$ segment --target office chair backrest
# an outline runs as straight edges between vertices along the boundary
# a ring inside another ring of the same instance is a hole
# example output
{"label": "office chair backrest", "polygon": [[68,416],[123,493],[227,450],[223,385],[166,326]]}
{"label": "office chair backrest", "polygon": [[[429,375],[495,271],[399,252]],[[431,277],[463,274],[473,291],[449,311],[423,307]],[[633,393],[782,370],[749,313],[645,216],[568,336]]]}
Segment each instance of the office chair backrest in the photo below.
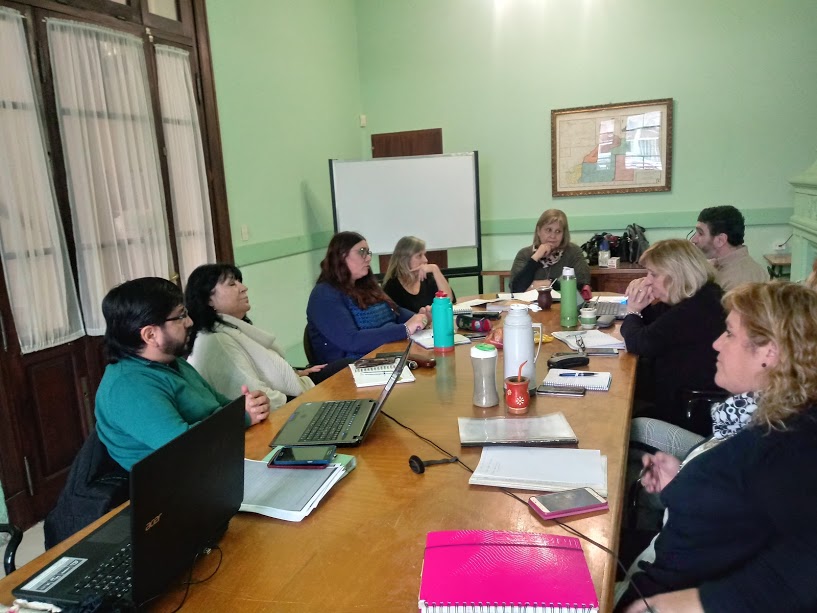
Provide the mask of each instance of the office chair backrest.
{"label": "office chair backrest", "polygon": [[3,557],[3,565],[6,576],[10,574],[16,570],[15,561],[15,557],[17,549],[22,540],[23,534],[21,530],[15,525],[8,523],[0,524],[0,533],[6,533],[10,535],[5,550]]}
{"label": "office chair backrest", "polygon": [[308,365],[313,365],[317,364],[317,362],[314,351],[309,334],[307,325],[304,330],[303,339],[303,346]]}

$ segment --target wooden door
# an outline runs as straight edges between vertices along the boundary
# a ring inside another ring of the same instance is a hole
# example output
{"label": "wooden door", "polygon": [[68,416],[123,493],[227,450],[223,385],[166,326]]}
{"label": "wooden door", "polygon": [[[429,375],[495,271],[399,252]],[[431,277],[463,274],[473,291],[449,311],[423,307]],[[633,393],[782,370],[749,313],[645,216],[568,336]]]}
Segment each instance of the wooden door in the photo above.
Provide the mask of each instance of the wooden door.
{"label": "wooden door", "polygon": [[373,134],[371,138],[372,144],[372,154],[373,158],[386,157],[394,157],[443,154],[442,129],[426,129],[419,130],[377,134]]}
{"label": "wooden door", "polygon": [[[14,327],[7,323],[11,320],[4,316],[4,346],[0,358],[0,424],[0,445],[3,451],[0,460],[0,472],[11,521],[24,529],[39,521],[50,511],[63,487],[72,462],[93,424],[93,393],[99,381],[91,381],[86,356],[92,339],[83,338],[53,348],[21,355]],[[7,293],[2,292],[2,311],[8,312]]]}

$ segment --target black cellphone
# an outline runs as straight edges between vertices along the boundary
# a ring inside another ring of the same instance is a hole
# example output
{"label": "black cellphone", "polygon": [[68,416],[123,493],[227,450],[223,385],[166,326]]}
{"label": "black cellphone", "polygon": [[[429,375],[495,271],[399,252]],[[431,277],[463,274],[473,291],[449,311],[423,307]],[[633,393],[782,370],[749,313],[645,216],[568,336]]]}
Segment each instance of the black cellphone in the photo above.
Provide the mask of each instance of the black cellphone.
{"label": "black cellphone", "polygon": [[557,386],[543,383],[537,387],[536,392],[537,395],[569,396],[570,397],[583,397],[586,393],[586,389],[579,386]]}
{"label": "black cellphone", "polygon": [[584,366],[589,364],[589,359],[585,354],[579,353],[562,353],[553,355],[546,361],[549,368],[571,368],[579,366]]}
{"label": "black cellphone", "polygon": [[336,452],[336,445],[324,445],[322,446],[285,446],[273,456],[268,465],[271,466],[325,466],[329,464],[334,457]]}

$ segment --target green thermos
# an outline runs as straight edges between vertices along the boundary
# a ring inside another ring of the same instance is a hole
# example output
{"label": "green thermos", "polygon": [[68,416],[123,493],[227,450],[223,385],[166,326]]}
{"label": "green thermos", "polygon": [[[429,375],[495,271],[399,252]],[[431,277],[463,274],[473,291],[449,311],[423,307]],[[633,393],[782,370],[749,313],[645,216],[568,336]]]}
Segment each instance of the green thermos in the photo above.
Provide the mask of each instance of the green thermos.
{"label": "green thermos", "polygon": [[561,312],[560,323],[563,328],[572,328],[576,326],[578,322],[577,297],[577,282],[573,268],[568,267],[564,267],[562,277],[560,278]]}

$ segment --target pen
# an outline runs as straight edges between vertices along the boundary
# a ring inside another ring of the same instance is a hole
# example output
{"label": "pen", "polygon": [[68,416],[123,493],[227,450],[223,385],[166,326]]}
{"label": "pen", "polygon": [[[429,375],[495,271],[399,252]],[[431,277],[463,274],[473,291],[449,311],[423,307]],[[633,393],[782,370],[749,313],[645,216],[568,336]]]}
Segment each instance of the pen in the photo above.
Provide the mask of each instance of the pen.
{"label": "pen", "polygon": [[595,376],[596,374],[597,373],[587,372],[583,372],[581,373],[560,373],[559,376],[562,377],[578,377]]}
{"label": "pen", "polygon": [[652,470],[653,464],[651,463],[641,468],[638,479],[639,483],[641,480],[646,474],[651,468]]}

